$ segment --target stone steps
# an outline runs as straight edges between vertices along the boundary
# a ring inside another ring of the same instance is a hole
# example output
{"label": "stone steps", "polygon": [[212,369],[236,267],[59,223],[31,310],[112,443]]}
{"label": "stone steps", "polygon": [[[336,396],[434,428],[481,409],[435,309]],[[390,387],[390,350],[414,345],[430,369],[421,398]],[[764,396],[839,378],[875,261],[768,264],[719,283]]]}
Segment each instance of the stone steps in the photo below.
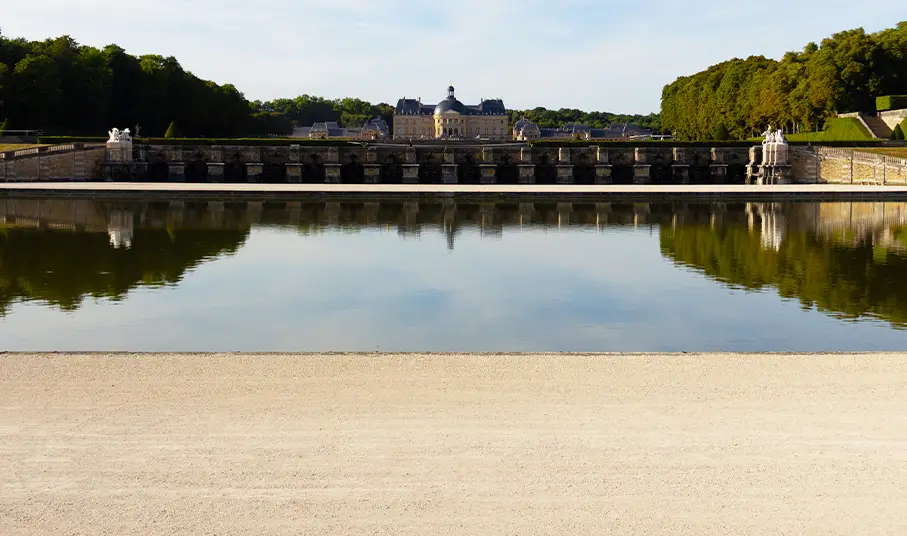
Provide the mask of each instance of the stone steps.
{"label": "stone steps", "polygon": [[865,124],[874,138],[879,139],[890,139],[892,131],[882,119],[876,116],[864,115],[862,117]]}

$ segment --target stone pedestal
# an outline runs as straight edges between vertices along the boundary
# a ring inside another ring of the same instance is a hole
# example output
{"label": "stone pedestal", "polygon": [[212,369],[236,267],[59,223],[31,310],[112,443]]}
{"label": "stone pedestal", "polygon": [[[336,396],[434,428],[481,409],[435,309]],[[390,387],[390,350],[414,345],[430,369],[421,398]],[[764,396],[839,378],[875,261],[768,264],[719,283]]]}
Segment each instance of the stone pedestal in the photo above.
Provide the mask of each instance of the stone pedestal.
{"label": "stone pedestal", "polygon": [[419,184],[419,176],[420,166],[417,164],[403,164],[403,184]]}
{"label": "stone pedestal", "polygon": [[133,173],[134,178],[139,181],[144,181],[148,179],[148,172],[149,162],[133,162],[131,166]]}
{"label": "stone pedestal", "polygon": [[690,184],[690,166],[682,164],[676,164],[672,166],[673,178],[675,183],[685,185]]}
{"label": "stone pedestal", "polygon": [[561,164],[557,166],[557,184],[574,184],[574,166],[567,164]]}
{"label": "stone pedestal", "polygon": [[133,146],[132,142],[122,141],[115,141],[113,142],[108,142],[106,146],[106,159],[108,162],[119,163],[129,163],[133,162]]}
{"label": "stone pedestal", "polygon": [[288,156],[288,161],[291,163],[301,163],[301,149],[300,145],[291,145],[289,149]]}
{"label": "stone pedestal", "polygon": [[458,184],[458,166],[455,164],[443,164],[442,167],[442,180],[444,184]]}
{"label": "stone pedestal", "polygon": [[223,146],[216,145],[210,147],[207,152],[208,160],[211,163],[224,163],[224,151]]}
{"label": "stone pedestal", "polygon": [[246,176],[247,182],[254,183],[260,182],[262,180],[263,172],[263,167],[264,167],[262,163],[246,163]]}
{"label": "stone pedestal", "polygon": [[602,185],[613,184],[613,180],[612,173],[613,169],[611,165],[605,165],[601,164],[595,166],[596,171],[595,184]]}
{"label": "stone pedestal", "polygon": [[521,164],[518,166],[519,170],[518,184],[536,184],[535,173],[535,165],[531,164]]}
{"label": "stone pedestal", "polygon": [[182,147],[178,146],[167,146],[164,150],[165,155],[168,162],[181,162],[184,160]]}
{"label": "stone pedestal", "polygon": [[289,183],[302,183],[303,165],[299,163],[287,163],[286,166],[286,171],[287,179]]}
{"label": "stone pedestal", "polygon": [[338,164],[324,164],[325,174],[325,184],[341,184],[341,166]]}
{"label": "stone pedestal", "polygon": [[497,166],[493,164],[482,164],[480,167],[480,174],[481,172],[480,183],[483,184],[496,184]]}
{"label": "stone pedestal", "polygon": [[651,166],[647,165],[634,165],[634,176],[633,183],[638,185],[651,184],[651,176],[650,174]]}
{"label": "stone pedestal", "polygon": [[715,184],[725,184],[727,181],[728,165],[724,164],[713,164],[710,166],[712,179]]}
{"label": "stone pedestal", "polygon": [[208,162],[207,165],[207,178],[208,182],[219,183],[224,181],[225,169],[225,164],[217,162]]}
{"label": "stone pedestal", "polygon": [[185,164],[182,162],[168,162],[168,180],[175,182],[185,182]]}
{"label": "stone pedestal", "polygon": [[380,164],[364,164],[364,182],[367,184],[379,184],[381,181]]}
{"label": "stone pedestal", "polygon": [[643,148],[636,148],[635,153],[634,178],[633,184],[649,184],[651,181],[651,167],[649,164],[648,159],[649,155],[647,149]]}

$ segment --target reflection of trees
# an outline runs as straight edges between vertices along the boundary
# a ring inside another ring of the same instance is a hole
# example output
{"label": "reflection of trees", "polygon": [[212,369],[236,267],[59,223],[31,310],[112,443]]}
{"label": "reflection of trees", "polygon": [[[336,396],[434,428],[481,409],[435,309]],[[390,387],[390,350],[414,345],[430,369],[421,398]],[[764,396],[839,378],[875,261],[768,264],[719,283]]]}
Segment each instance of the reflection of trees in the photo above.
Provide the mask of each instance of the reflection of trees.
{"label": "reflection of trees", "polygon": [[85,296],[121,299],[136,286],[161,286],[179,282],[187,271],[216,256],[237,252],[248,235],[248,230],[134,230],[131,248],[113,248],[108,234],[52,231],[32,229],[11,229],[0,234],[0,314],[4,314],[15,300],[41,300],[67,310],[77,310]]}
{"label": "reflection of trees", "polygon": [[749,289],[776,288],[782,297],[799,299],[802,304],[843,318],[878,317],[901,327],[907,327],[907,281],[903,276],[907,271],[907,257],[895,254],[873,242],[871,238],[846,245],[837,244],[808,232],[788,232],[776,250],[764,247],[761,234],[738,224],[724,227],[689,226],[663,227],[661,234],[662,254],[680,264],[692,267],[721,282]]}

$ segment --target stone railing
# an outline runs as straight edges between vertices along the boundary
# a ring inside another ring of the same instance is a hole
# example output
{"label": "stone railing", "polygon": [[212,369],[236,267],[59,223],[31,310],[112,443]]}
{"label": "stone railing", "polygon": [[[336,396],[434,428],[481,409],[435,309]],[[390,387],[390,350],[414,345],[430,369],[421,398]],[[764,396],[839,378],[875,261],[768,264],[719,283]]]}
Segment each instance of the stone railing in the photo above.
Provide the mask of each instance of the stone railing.
{"label": "stone railing", "polygon": [[798,148],[795,152],[795,171],[801,181],[810,182],[814,181],[844,183],[881,184],[907,184],[907,158],[897,157],[857,150],[826,147],[815,147],[810,149]]}
{"label": "stone railing", "polygon": [[48,153],[59,153],[84,149],[84,144],[78,143],[73,144],[66,144],[51,146],[36,147],[11,151],[0,152],[0,160],[11,160],[42,155]]}
{"label": "stone railing", "polygon": [[907,158],[897,157],[856,150],[825,147],[818,147],[817,153],[823,156],[851,159],[852,158],[856,161],[871,164],[881,164],[893,167],[907,167]]}

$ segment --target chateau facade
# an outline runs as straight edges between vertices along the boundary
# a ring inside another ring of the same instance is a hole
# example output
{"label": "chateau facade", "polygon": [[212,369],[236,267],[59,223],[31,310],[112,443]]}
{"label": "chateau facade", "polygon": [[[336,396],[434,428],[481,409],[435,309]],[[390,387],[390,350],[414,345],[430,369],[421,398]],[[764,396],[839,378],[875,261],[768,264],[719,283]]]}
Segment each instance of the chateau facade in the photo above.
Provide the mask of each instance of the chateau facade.
{"label": "chateau facade", "polygon": [[454,86],[448,87],[448,98],[435,105],[423,104],[420,99],[400,99],[396,106],[393,125],[393,137],[400,139],[508,139],[510,135],[507,112],[502,100],[498,99],[490,100],[483,99],[478,105],[465,105],[456,99]]}

